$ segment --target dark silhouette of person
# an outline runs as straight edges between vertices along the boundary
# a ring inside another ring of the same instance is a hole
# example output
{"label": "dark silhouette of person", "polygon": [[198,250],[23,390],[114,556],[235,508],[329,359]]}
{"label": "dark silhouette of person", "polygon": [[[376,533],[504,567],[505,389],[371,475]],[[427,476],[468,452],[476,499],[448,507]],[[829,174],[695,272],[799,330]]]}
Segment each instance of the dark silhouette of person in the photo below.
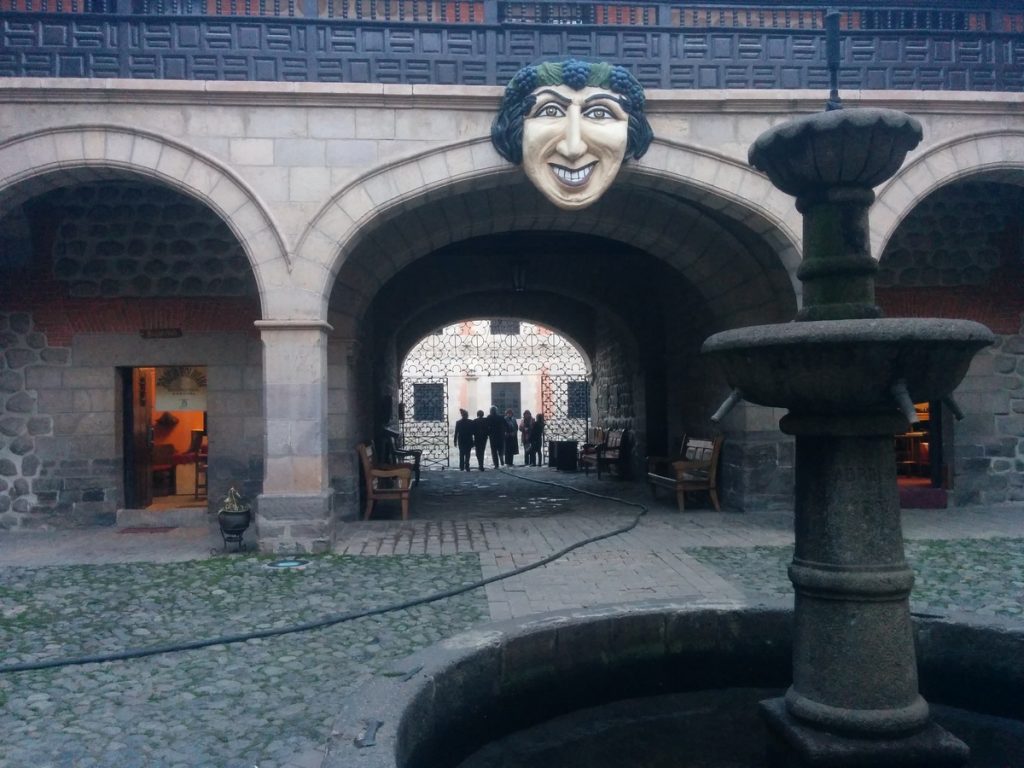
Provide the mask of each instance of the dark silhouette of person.
{"label": "dark silhouette of person", "polygon": [[534,423],[534,419],[530,410],[524,410],[522,419],[520,425],[521,438],[524,456],[524,464],[529,466],[530,448],[530,432]]}
{"label": "dark silhouette of person", "polygon": [[518,438],[519,426],[515,417],[512,408],[506,410],[504,418],[504,457],[506,466],[514,466],[514,456],[519,453],[519,442]]}
{"label": "dark silhouette of person", "polygon": [[487,431],[490,444],[491,455],[494,467],[497,468],[504,463],[504,446],[505,424],[504,418],[499,414],[496,406],[491,406],[490,412],[486,418],[487,424]]}
{"label": "dark silhouette of person", "polygon": [[484,454],[488,436],[488,423],[482,410],[476,411],[476,417],[473,422],[474,447],[480,471],[484,471]]}
{"label": "dark silhouette of person", "polygon": [[461,418],[455,423],[454,442],[455,446],[459,448],[459,466],[460,470],[469,471],[470,467],[470,458],[474,443],[474,423],[469,417],[468,411],[464,409],[460,409]]}
{"label": "dark silhouette of person", "polygon": [[527,455],[528,463],[533,466],[540,464],[541,451],[544,428],[544,417],[542,413],[538,413],[531,428],[529,440],[530,444],[530,451]]}

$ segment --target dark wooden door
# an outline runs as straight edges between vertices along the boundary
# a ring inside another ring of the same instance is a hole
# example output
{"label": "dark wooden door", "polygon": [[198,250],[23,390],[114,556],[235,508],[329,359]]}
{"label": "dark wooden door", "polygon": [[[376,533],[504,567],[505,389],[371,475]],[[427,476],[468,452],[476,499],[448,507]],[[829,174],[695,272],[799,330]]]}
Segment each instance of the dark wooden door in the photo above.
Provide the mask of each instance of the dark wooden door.
{"label": "dark wooden door", "polygon": [[127,370],[125,419],[126,453],[125,457],[126,477],[126,506],[133,508],[143,508],[152,504],[152,410],[155,393],[155,368],[135,368]]}

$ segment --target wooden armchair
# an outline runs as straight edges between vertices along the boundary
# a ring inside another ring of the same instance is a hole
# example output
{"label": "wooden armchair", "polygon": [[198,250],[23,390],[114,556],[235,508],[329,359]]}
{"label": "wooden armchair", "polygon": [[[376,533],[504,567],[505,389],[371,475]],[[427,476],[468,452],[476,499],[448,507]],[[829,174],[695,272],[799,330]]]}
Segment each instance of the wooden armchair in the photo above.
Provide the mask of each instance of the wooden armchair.
{"label": "wooden armchair", "polygon": [[[385,427],[385,433],[387,437],[387,459],[395,463],[409,463],[413,466],[415,479],[417,483],[420,481],[420,469],[423,451],[422,449],[410,448],[404,448],[401,433]],[[410,458],[412,461],[405,461]]]}
{"label": "wooden armchair", "polygon": [[603,471],[617,470],[620,476],[626,477],[629,473],[630,434],[628,429],[613,429],[608,431],[603,442],[582,453],[580,457],[580,461],[587,475],[591,466],[596,467],[599,480]]}
{"label": "wooden armchair", "polygon": [[361,462],[365,483],[365,510],[364,519],[369,520],[375,504],[379,500],[400,500],[402,520],[407,520],[409,513],[409,500],[414,469],[412,464],[375,464],[373,445],[361,442],[357,447]]}
{"label": "wooden armchair", "polygon": [[166,490],[166,495],[173,495],[177,494],[176,481],[176,467],[174,461],[175,449],[173,444],[153,444],[151,448],[151,470],[154,482],[159,482],[162,489]]}
{"label": "wooden armchair", "polygon": [[711,440],[691,438],[686,441],[685,458],[671,463],[667,472],[652,470],[649,463],[647,482],[651,485],[652,494],[656,494],[656,489],[661,486],[675,491],[679,511],[685,511],[684,495],[689,492],[707,491],[716,512],[721,512],[717,489],[717,473],[723,437],[718,436]]}

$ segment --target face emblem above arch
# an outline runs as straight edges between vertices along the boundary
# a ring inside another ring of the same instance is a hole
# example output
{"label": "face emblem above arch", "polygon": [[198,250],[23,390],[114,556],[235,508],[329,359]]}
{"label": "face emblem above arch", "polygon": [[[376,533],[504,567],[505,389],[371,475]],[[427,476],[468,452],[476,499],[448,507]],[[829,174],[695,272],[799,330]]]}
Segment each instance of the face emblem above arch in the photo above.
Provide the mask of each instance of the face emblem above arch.
{"label": "face emblem above arch", "polygon": [[507,86],[499,113],[492,124],[491,141],[500,155],[511,162],[523,165],[526,175],[542,194],[555,205],[566,210],[582,209],[597,201],[612,183],[624,159],[642,157],[654,136],[644,113],[645,98],[642,86],[627,69],[601,62],[593,63],[569,60],[525,67],[516,74]]}

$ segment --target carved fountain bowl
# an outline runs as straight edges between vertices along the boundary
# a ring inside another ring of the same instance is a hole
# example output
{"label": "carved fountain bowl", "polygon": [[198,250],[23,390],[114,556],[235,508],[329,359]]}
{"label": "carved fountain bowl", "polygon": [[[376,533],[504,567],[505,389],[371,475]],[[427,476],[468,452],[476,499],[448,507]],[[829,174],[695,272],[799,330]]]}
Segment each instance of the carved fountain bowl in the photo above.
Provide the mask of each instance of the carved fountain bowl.
{"label": "carved fountain bowl", "polygon": [[705,341],[701,351],[719,361],[731,386],[740,390],[745,400],[760,405],[814,413],[847,413],[896,405],[890,388],[898,379],[903,379],[913,402],[935,401],[949,395],[963,378],[975,353],[994,342],[992,332],[981,324],[966,320],[884,318],[798,322],[748,327],[717,333]]}
{"label": "carved fountain bowl", "polygon": [[891,177],[901,166],[908,152],[915,148],[922,139],[922,126],[916,119],[900,111],[880,108],[855,108],[806,115],[788,121],[764,132],[751,146],[748,155],[749,164],[767,174],[774,186],[788,194],[798,197],[819,191],[841,187],[871,188]]}

